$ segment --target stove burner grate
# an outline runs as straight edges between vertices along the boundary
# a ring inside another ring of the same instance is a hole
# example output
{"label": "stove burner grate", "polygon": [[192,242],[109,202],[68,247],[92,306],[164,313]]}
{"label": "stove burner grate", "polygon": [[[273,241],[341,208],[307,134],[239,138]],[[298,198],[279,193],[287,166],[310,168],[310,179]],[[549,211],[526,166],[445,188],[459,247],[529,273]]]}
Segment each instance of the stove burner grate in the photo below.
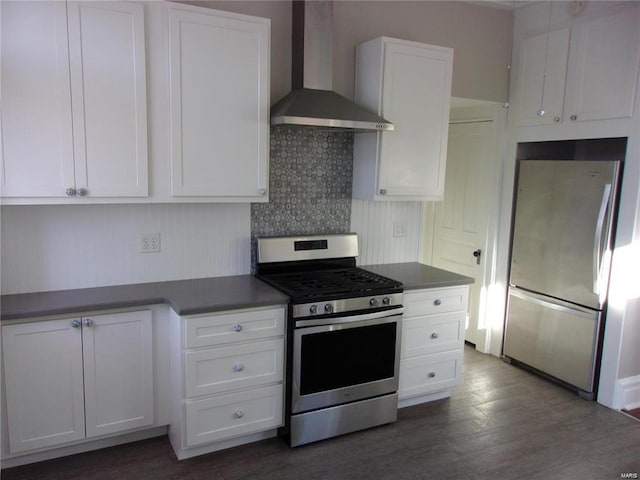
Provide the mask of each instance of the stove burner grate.
{"label": "stove burner grate", "polygon": [[289,295],[311,299],[337,295],[355,295],[381,291],[387,289],[393,289],[402,288],[401,284],[388,278],[357,268],[348,268],[333,270],[311,271],[269,275],[269,282],[284,290]]}

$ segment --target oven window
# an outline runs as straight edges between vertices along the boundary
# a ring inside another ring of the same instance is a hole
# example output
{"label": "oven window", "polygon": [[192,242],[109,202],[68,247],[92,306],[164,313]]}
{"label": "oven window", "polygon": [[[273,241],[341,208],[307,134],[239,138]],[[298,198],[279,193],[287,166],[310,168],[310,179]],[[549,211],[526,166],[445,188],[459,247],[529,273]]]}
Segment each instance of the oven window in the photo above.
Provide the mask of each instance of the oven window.
{"label": "oven window", "polygon": [[304,395],[393,377],[395,372],[396,322],[304,335],[301,338],[301,353],[300,394]]}

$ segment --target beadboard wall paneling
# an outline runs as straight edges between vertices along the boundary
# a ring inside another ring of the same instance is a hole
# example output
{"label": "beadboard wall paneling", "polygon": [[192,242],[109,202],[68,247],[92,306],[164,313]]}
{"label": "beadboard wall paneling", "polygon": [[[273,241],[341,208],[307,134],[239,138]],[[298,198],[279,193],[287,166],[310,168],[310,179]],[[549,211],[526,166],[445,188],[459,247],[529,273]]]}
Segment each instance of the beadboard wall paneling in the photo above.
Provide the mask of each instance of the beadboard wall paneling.
{"label": "beadboard wall paneling", "polygon": [[[248,204],[146,204],[148,205],[3,206],[1,217],[1,292],[6,294],[170,280],[216,276],[248,274],[250,270],[250,208]],[[161,233],[161,253],[140,253],[141,233]]]}
{"label": "beadboard wall paneling", "polygon": [[[352,200],[351,231],[358,233],[359,243],[359,256],[356,262],[360,265],[367,265],[418,261],[418,254],[420,245],[422,206],[421,202],[378,202],[359,200]],[[394,223],[403,223],[406,227],[406,236],[394,237]]]}

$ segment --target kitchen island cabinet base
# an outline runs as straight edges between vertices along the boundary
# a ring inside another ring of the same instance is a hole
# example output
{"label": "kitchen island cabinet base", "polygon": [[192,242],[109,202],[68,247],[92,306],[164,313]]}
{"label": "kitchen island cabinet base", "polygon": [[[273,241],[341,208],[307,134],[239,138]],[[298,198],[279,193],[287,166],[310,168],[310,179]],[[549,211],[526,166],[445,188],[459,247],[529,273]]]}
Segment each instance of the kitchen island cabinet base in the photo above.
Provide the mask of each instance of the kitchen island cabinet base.
{"label": "kitchen island cabinet base", "polygon": [[220,311],[182,316],[172,311],[170,357],[170,370],[172,397],[169,439],[177,458],[180,460],[276,436],[278,427],[283,426],[284,404],[284,359],[285,311],[284,304],[264,307]]}

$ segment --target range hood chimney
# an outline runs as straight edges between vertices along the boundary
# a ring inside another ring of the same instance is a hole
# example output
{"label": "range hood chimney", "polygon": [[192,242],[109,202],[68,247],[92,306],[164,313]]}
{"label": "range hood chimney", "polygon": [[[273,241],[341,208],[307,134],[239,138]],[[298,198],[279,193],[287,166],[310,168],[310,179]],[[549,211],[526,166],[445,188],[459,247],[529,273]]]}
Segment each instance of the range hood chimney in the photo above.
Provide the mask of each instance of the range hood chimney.
{"label": "range hood chimney", "polygon": [[359,131],[393,130],[393,123],[361,107],[344,97],[332,91],[332,56],[333,2],[329,0],[293,0],[292,8],[292,91],[273,106],[271,110],[271,125],[298,125],[326,127]]}

